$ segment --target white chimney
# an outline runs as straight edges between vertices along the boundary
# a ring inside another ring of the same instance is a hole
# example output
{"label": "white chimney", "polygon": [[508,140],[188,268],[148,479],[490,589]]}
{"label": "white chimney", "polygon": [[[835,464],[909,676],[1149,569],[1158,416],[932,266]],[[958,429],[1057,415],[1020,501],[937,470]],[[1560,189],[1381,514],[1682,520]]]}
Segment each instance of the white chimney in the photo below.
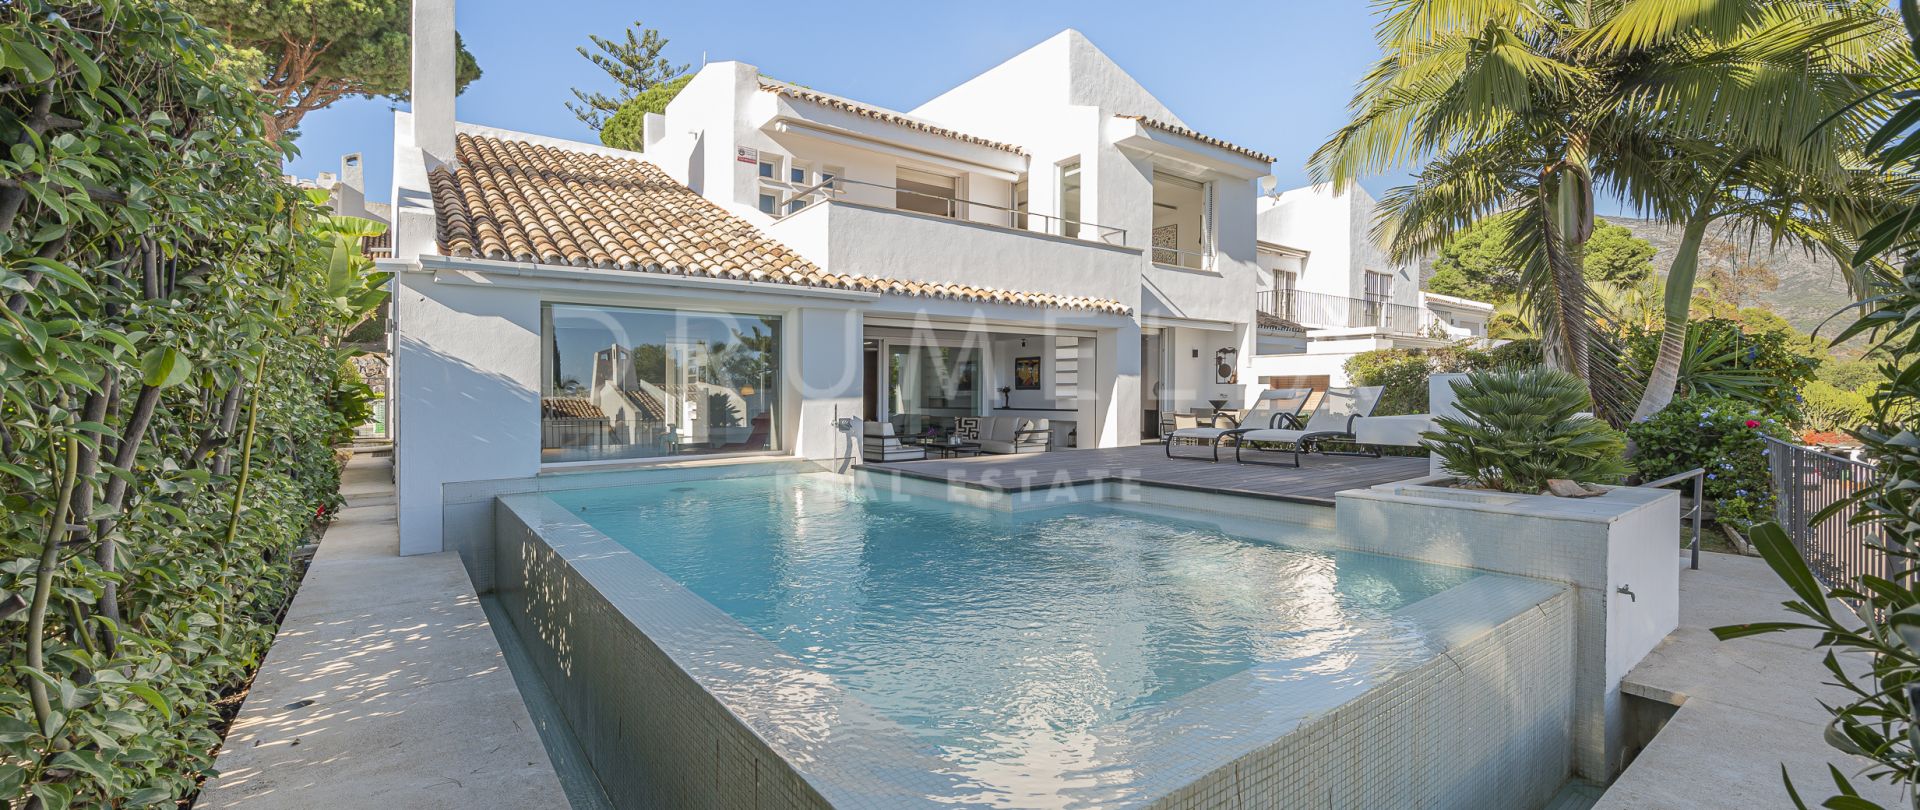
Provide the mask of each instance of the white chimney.
{"label": "white chimney", "polygon": [[454,22],[454,0],[412,0],[412,79],[410,95],[414,145],[426,153],[434,164],[452,163],[454,152],[456,42]]}
{"label": "white chimney", "polygon": [[351,216],[368,217],[368,210],[366,205],[364,167],[361,153],[352,153],[341,157],[337,184],[332,186],[334,207],[337,213]]}

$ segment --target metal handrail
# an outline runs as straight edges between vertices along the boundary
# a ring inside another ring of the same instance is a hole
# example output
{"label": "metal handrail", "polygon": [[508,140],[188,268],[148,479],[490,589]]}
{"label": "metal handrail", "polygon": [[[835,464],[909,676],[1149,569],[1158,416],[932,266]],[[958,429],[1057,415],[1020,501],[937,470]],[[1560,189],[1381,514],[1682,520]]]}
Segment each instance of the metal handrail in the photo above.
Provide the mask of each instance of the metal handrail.
{"label": "metal handrail", "polygon": [[1450,339],[1445,322],[1426,309],[1382,301],[1371,301],[1297,289],[1274,288],[1259,291],[1255,301],[1258,310],[1310,328],[1373,328],[1384,334]]}
{"label": "metal handrail", "polygon": [[[775,206],[775,219],[781,219],[846,194],[845,186],[856,186],[937,201],[945,206],[946,213],[933,215],[1012,229],[1101,242],[1109,245],[1126,246],[1125,229],[989,204],[869,182],[836,177],[793,192]],[[973,217],[973,208],[981,208],[1006,215],[1004,223],[978,220]],[[1042,227],[1031,227],[1034,222],[1040,223]]]}
{"label": "metal handrail", "polygon": [[1855,521],[1862,507],[1854,500],[1862,490],[1876,485],[1880,475],[1874,465],[1769,437],[1764,436],[1773,492],[1775,518],[1819,580],[1833,586],[1864,576],[1897,578],[1901,557],[1887,552],[1879,526],[1871,521]]}
{"label": "metal handrail", "polygon": [[1212,254],[1206,252],[1185,250],[1177,248],[1156,246],[1151,248],[1152,261],[1157,264],[1188,269],[1208,269],[1211,264]]}
{"label": "metal handrail", "polygon": [[1691,480],[1692,484],[1691,490],[1692,508],[1683,514],[1683,518],[1688,519],[1691,526],[1692,537],[1690,545],[1691,560],[1690,568],[1696,571],[1699,567],[1701,544],[1701,528],[1704,504],[1703,493],[1705,468],[1696,468],[1691,470],[1675,474],[1641,485],[1648,488],[1662,488],[1674,486]]}

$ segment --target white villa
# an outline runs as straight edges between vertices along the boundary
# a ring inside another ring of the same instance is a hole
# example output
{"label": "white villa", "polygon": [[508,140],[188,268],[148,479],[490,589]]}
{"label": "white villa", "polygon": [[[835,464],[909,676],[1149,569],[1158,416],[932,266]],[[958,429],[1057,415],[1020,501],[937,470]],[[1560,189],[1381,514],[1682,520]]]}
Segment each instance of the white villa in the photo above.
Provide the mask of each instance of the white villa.
{"label": "white villa", "polygon": [[1258,203],[1257,247],[1261,272],[1258,311],[1272,323],[1295,325],[1306,330],[1304,346],[1288,351],[1262,351],[1251,362],[1255,377],[1275,387],[1310,387],[1318,390],[1349,385],[1344,363],[1358,353],[1391,348],[1432,348],[1484,337],[1495,308],[1491,304],[1422,291],[1418,267],[1412,262],[1393,262],[1371,237],[1377,201],[1358,185],[1342,191],[1327,185],[1315,185],[1261,197]]}
{"label": "white villa", "polygon": [[1195,131],[1078,32],[1067,30],[905,113],[770,79],[745,62],[707,63],[661,115],[648,116],[644,154],[455,122],[450,58],[432,36],[416,36],[413,113],[396,113],[393,268],[396,272],[393,416],[402,538],[408,553],[440,550],[443,484],[529,476],[558,467],[756,453],[835,461],[859,453],[856,420],[889,421],[905,436],[964,417],[1009,416],[1048,426],[1051,447],[1124,447],[1158,435],[1162,416],[1221,400],[1240,407],[1264,386],[1345,384],[1339,365],[1354,352],[1391,345],[1433,345],[1483,332],[1480,304],[1422,299],[1412,267],[1386,264],[1366,234],[1372,204],[1363,191],[1298,190],[1267,199],[1256,190],[1273,158]]}

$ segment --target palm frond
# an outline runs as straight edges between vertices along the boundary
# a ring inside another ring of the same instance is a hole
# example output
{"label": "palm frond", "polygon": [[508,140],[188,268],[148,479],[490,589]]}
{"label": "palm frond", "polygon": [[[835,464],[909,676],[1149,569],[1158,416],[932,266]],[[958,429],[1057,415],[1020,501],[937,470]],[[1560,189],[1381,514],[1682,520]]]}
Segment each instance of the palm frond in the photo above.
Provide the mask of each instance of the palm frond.
{"label": "palm frond", "polygon": [[1624,0],[1604,19],[1598,21],[1572,41],[1573,46],[1603,53],[1621,53],[1646,49],[1691,36],[1725,36],[1733,34],[1751,23],[1769,0]]}

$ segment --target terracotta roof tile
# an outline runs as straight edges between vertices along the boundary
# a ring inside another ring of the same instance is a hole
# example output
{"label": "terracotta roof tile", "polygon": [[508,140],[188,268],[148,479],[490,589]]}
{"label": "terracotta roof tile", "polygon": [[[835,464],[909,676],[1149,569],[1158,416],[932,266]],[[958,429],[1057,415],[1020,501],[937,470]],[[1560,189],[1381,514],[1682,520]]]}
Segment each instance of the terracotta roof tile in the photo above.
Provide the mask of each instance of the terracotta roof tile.
{"label": "terracotta roof tile", "polygon": [[1146,126],[1195,140],[1265,162],[1272,163],[1274,158],[1262,152],[1236,145],[1221,139],[1199,133],[1185,127],[1140,115],[1118,115],[1119,118],[1137,121]]}
{"label": "terracotta roof tile", "polygon": [[1305,333],[1305,327],[1298,323],[1270,313],[1256,311],[1256,328]]}
{"label": "terracotta roof tile", "polygon": [[460,134],[456,146],[456,170],[435,169],[430,178],[444,255],[729,279],[1121,314],[1131,310],[1115,300],[828,273],[747,222],[689,189],[644,160],[569,150],[508,139]]}
{"label": "terracotta roof tile", "polygon": [[929,134],[987,147],[1023,156],[1027,154],[1021,147],[966,134],[898,113],[866,105],[839,97],[779,82],[762,81],[759,86],[765,91],[905,127]]}
{"label": "terracotta roof tile", "polygon": [[582,397],[566,397],[555,396],[541,398],[542,414],[543,418],[605,419],[605,413],[589,399]]}

